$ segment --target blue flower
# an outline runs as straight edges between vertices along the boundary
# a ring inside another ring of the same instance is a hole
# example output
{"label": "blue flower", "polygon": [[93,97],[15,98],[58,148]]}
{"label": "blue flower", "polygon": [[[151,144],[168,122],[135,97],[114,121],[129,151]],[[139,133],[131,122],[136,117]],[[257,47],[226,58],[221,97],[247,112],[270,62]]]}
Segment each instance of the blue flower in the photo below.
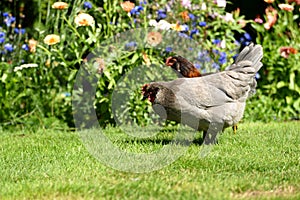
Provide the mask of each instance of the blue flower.
{"label": "blue flower", "polygon": [[188,31],[189,30],[189,26],[185,24],[181,25],[181,28],[182,26],[184,30],[182,31]]}
{"label": "blue flower", "polygon": [[233,57],[234,61],[236,59],[239,54],[235,54]]}
{"label": "blue flower", "polygon": [[136,6],[135,9],[139,12],[144,10],[145,9],[141,6]]}
{"label": "blue flower", "polygon": [[247,41],[242,44],[246,46],[247,46],[251,43],[248,41]]}
{"label": "blue flower", "polygon": [[186,38],[190,38],[187,34],[180,32],[177,34],[181,37]]}
{"label": "blue flower", "polygon": [[83,7],[86,9],[91,9],[92,8],[92,4],[89,2],[84,2]]}
{"label": "blue flower", "polygon": [[25,32],[25,29],[22,29],[14,28],[14,32],[17,34],[22,33],[20,34],[25,34],[26,30]]}
{"label": "blue flower", "polygon": [[219,60],[218,60],[221,65],[225,64],[227,61],[227,54],[224,52],[220,52],[220,56]]}
{"label": "blue flower", "polygon": [[193,38],[194,33],[195,34],[199,34],[199,30],[198,29],[195,29],[191,30],[190,34],[190,38]]}
{"label": "blue flower", "polygon": [[8,17],[9,15],[6,11],[4,14],[3,12],[3,17]]}
{"label": "blue flower", "polygon": [[191,20],[194,21],[196,18],[194,14],[190,13],[188,15]]}
{"label": "blue flower", "polygon": [[14,49],[12,45],[8,43],[4,45],[4,49],[9,52],[12,52]]}
{"label": "blue flower", "polygon": [[0,44],[4,43],[5,39],[4,37],[0,37]]}
{"label": "blue flower", "polygon": [[252,40],[252,38],[250,34],[248,33],[244,33],[244,34],[240,39],[240,43],[245,46],[249,45],[251,40]]}
{"label": "blue flower", "polygon": [[204,27],[208,24],[204,21],[201,22],[199,22],[199,26]]}
{"label": "blue flower", "polygon": [[216,45],[221,43],[221,40],[219,39],[215,39],[211,42]]}
{"label": "blue flower", "polygon": [[204,50],[205,51],[200,51],[199,50],[197,59],[201,62],[210,62],[211,59],[209,55],[208,51]]}
{"label": "blue flower", "polygon": [[29,50],[29,46],[27,44],[23,44],[22,47],[23,50],[28,51]]}
{"label": "blue flower", "polygon": [[194,66],[198,69],[202,68],[200,67],[202,66],[198,63],[195,63]]}
{"label": "blue flower", "polygon": [[130,12],[131,15],[135,15],[133,14],[138,15],[139,15],[141,10],[142,11],[145,9],[141,6],[135,6]]}
{"label": "blue flower", "polygon": [[4,38],[5,36],[5,32],[0,32],[0,38]]}
{"label": "blue flower", "polygon": [[247,41],[251,41],[252,39],[252,38],[249,33],[244,33],[244,37]]}
{"label": "blue flower", "polygon": [[147,1],[145,0],[144,1],[140,1],[140,5],[144,5],[142,4],[146,5],[147,3]]}
{"label": "blue flower", "polygon": [[219,70],[220,69],[220,65],[214,62],[212,65],[212,68]]}
{"label": "blue flower", "polygon": [[165,50],[168,54],[169,53],[172,51],[172,47],[168,46],[167,46]]}
{"label": "blue flower", "polygon": [[156,19],[158,20],[163,19],[167,17],[166,11],[161,9],[157,11],[158,18]]}
{"label": "blue flower", "polygon": [[13,22],[14,23],[16,20],[16,18],[12,16],[9,16],[5,17],[4,21],[9,28]]}
{"label": "blue flower", "polygon": [[125,48],[130,48],[138,46],[137,45],[137,43],[133,41],[131,42],[129,42],[125,44]]}
{"label": "blue flower", "polygon": [[211,51],[215,54],[219,54],[219,50],[215,49],[214,49]]}

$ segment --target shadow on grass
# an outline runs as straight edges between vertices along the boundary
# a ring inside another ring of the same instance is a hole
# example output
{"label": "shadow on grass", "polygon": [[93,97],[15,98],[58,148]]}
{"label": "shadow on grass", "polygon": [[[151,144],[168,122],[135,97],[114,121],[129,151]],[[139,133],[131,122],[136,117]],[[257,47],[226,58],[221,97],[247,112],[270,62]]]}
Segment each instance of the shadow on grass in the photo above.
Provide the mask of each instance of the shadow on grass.
{"label": "shadow on grass", "polygon": [[[174,136],[174,134],[172,134],[172,131],[169,131],[169,133],[166,133],[164,130],[164,133],[160,133],[160,136],[158,137],[140,138],[128,138],[122,141],[123,142],[129,144],[152,144],[167,145],[173,143],[182,145],[187,146],[192,144],[201,146],[203,143],[203,138],[198,136],[192,139],[193,140],[185,139],[176,139],[169,136]],[[165,135],[167,136],[163,137],[165,133]],[[199,134],[198,132],[197,135]]]}

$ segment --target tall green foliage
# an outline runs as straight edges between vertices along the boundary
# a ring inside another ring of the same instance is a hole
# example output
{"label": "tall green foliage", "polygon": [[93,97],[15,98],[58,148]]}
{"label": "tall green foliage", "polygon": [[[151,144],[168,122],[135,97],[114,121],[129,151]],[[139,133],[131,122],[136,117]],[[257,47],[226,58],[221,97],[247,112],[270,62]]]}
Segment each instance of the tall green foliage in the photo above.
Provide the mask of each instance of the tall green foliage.
{"label": "tall green foliage", "polygon": [[299,18],[299,7],[294,4],[278,4],[276,1],[266,9],[265,22],[264,24],[257,23],[252,25],[257,30],[258,36],[256,41],[264,47],[263,69],[261,72],[261,80],[259,81],[259,85],[262,95],[267,96],[270,101],[266,107],[267,108],[275,113],[275,117],[285,119],[299,118],[300,112],[300,64],[299,62],[300,56],[298,52],[300,48],[300,41],[299,36],[300,32],[299,25],[297,21]]}

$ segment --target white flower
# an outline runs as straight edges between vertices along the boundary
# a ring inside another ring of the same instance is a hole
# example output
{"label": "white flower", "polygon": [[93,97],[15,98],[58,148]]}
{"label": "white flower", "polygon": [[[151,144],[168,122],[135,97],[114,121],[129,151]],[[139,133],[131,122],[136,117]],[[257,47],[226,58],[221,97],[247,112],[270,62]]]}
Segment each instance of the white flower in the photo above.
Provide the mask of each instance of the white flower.
{"label": "white flower", "polygon": [[218,7],[226,7],[226,0],[215,0],[215,4],[216,3]]}
{"label": "white flower", "polygon": [[233,22],[234,21],[233,16],[233,14],[231,13],[226,13],[226,15],[222,17],[226,22]]}
{"label": "white flower", "polygon": [[204,3],[202,3],[201,6],[201,10],[206,10],[207,8],[206,4]]}
{"label": "white flower", "polygon": [[171,28],[171,24],[168,22],[164,20],[160,20],[157,25],[156,27],[162,30],[169,30]]}
{"label": "white flower", "polygon": [[153,19],[149,21],[149,25],[152,26],[153,26],[161,30],[169,30],[171,28],[171,24],[168,22],[164,20],[160,20],[159,22],[156,22],[156,20],[153,20]]}
{"label": "white flower", "polygon": [[51,34],[47,35],[44,39],[44,43],[48,45],[52,45],[56,44],[60,42],[60,36],[55,34]]}
{"label": "white flower", "polygon": [[222,40],[220,44],[220,47],[224,49],[225,47],[226,49],[226,41],[224,40]]}
{"label": "white flower", "polygon": [[79,26],[90,26],[94,25],[95,22],[93,17],[90,15],[86,13],[79,13],[75,18],[75,24],[77,24]]}
{"label": "white flower", "polygon": [[68,3],[62,2],[54,2],[56,3],[52,4],[52,8],[55,9],[61,10],[69,8],[68,7]]}
{"label": "white flower", "polygon": [[157,25],[158,24],[156,20],[151,19],[149,22],[149,25],[152,26],[156,27]]}
{"label": "white flower", "polygon": [[293,5],[285,4],[279,4],[278,7],[282,10],[289,11],[290,12],[294,10],[294,6]]}

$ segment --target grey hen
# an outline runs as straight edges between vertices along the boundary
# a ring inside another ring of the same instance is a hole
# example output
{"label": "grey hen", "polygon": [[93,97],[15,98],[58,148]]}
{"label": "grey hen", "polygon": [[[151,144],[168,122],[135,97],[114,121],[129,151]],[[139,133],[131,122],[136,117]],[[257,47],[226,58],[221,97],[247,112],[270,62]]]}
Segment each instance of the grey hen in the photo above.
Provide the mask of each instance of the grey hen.
{"label": "grey hen", "polygon": [[262,46],[250,44],[241,51],[235,62],[225,71],[220,72],[201,77],[191,78],[181,78],[167,82],[153,82],[149,84],[145,84],[142,88],[143,95],[152,103],[154,111],[163,118],[185,124],[195,129],[203,132],[203,139],[205,144],[213,144],[216,140],[217,133],[228,127],[234,126],[242,119],[247,98],[256,85],[255,75],[262,66],[261,60],[263,56]]}

